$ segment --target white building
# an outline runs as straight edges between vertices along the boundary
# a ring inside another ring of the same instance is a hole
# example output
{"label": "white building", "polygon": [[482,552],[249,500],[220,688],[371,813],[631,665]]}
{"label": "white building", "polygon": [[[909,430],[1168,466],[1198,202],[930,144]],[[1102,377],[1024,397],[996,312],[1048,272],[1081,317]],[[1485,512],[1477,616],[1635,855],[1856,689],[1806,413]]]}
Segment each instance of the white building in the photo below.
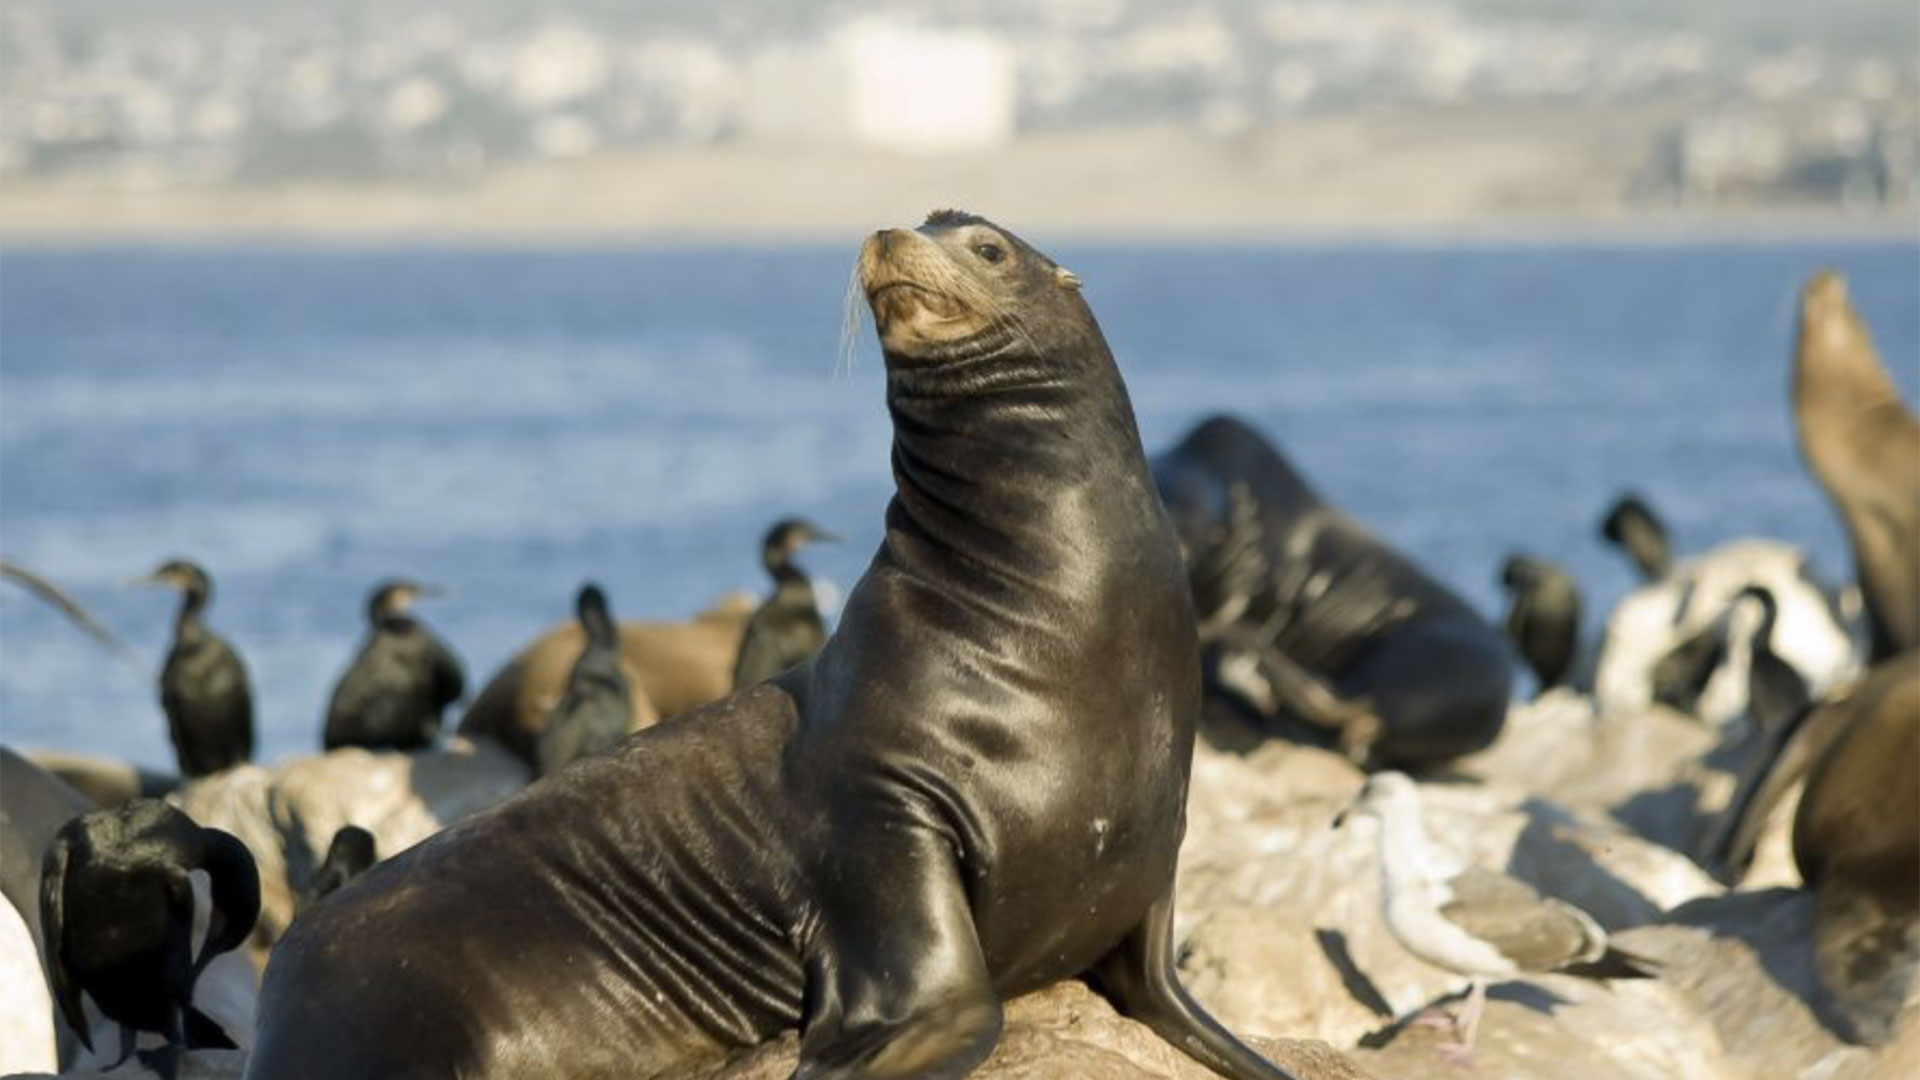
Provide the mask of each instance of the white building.
{"label": "white building", "polygon": [[846,25],[818,44],[775,48],[760,53],[748,66],[741,127],[750,138],[793,143],[858,143],[908,151],[938,152],[993,146],[1012,137],[1017,114],[1014,52],[999,36],[985,30],[944,30],[865,20]]}

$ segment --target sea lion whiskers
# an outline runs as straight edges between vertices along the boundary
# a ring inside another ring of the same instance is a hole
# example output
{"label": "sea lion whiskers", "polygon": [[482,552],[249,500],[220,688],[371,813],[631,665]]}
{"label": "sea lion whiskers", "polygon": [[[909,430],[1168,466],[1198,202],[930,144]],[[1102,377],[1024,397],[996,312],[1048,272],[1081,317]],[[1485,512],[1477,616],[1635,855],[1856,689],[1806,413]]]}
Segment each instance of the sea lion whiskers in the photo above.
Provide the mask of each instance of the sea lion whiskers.
{"label": "sea lion whiskers", "polygon": [[859,335],[863,318],[868,312],[864,297],[864,286],[860,263],[858,259],[849,269],[843,299],[843,313],[840,338],[833,372],[837,378],[843,370],[849,378],[854,374],[857,360]]}

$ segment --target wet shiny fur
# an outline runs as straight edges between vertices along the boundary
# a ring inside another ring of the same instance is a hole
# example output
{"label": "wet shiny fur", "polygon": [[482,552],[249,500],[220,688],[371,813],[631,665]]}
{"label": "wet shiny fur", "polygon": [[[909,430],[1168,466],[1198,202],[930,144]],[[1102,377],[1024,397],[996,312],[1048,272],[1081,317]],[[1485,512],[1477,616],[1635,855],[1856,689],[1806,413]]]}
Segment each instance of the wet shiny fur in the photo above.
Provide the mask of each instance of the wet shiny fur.
{"label": "wet shiny fur", "polygon": [[965,214],[936,213],[922,229],[876,233],[860,262],[886,356],[897,494],[887,511],[885,538],[822,652],[780,677],[651,728],[382,864],[303,915],[277,949],[266,976],[259,1043],[247,1073],[256,1080],[342,1080],[364,1077],[654,1077],[800,1027],[800,1080],[964,1077],[994,1048],[1005,997],[1080,974],[1179,1048],[1235,1080],[1285,1078],[1203,1014],[1173,978],[1172,891],[1201,688],[1193,616],[1180,557],[1145,464],[1127,394],[1075,278],[1005,231]]}

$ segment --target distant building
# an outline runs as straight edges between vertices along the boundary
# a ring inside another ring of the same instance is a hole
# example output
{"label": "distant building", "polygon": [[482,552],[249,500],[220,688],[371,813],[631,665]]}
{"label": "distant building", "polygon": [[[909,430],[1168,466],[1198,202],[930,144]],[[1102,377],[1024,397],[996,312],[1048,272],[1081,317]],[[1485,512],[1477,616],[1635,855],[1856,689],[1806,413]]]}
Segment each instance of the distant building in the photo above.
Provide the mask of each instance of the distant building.
{"label": "distant building", "polygon": [[879,21],[857,21],[814,44],[772,47],[759,53],[748,66],[740,130],[749,138],[773,142],[856,143],[910,151],[950,151],[997,145],[1013,137],[1017,103],[1014,51],[996,34],[982,30],[940,30]]}

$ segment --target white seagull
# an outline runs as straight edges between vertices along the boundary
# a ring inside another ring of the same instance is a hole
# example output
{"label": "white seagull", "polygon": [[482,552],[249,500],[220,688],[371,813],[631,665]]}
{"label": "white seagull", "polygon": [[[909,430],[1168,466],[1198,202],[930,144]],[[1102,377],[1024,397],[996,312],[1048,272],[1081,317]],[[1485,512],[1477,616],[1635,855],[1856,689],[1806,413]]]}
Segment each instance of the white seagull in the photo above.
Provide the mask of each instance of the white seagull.
{"label": "white seagull", "polygon": [[1415,782],[1400,772],[1374,774],[1338,822],[1351,812],[1378,818],[1383,915],[1392,934],[1405,949],[1429,964],[1470,978],[1468,1001],[1454,1024],[1457,1042],[1441,1047],[1446,1055],[1463,1059],[1472,1049],[1488,982],[1528,973],[1556,972],[1596,978],[1645,978],[1656,974],[1653,962],[1609,946],[1605,931],[1587,913],[1559,900],[1543,896],[1527,884],[1497,872],[1459,863],[1428,844],[1422,822],[1420,798]]}

